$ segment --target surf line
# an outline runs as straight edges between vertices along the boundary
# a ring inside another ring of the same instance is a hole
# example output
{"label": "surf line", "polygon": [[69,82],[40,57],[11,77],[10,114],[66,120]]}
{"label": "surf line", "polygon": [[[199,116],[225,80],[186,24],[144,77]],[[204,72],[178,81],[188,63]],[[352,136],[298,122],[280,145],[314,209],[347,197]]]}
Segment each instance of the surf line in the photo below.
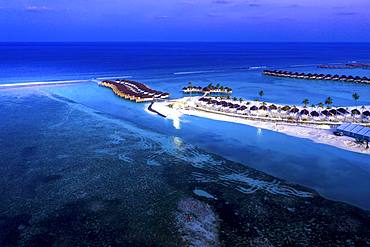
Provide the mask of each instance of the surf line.
{"label": "surf line", "polygon": [[52,85],[69,84],[80,83],[89,82],[89,80],[66,80],[62,81],[58,81],[40,82],[30,82],[18,83],[0,84],[0,88],[6,88],[23,87],[39,86],[48,85]]}

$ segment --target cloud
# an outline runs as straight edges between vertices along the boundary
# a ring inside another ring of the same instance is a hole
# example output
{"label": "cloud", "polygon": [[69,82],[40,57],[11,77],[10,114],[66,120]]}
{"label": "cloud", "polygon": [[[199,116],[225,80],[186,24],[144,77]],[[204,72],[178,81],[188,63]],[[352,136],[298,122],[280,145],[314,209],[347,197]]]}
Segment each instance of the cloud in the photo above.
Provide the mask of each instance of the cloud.
{"label": "cloud", "polygon": [[181,1],[181,4],[188,5],[195,5],[196,3],[196,2],[188,0],[183,0],[185,1]]}
{"label": "cloud", "polygon": [[169,18],[169,16],[165,15],[162,15],[158,16],[153,17],[158,20],[165,20]]}
{"label": "cloud", "polygon": [[359,14],[356,12],[337,12],[336,15],[343,16],[353,16]]}
{"label": "cloud", "polygon": [[45,6],[29,5],[30,6],[26,6],[25,9],[28,12],[38,12],[36,13],[44,12],[48,12],[53,10],[52,8]]}
{"label": "cloud", "polygon": [[232,4],[235,2],[231,0],[213,0],[214,5],[215,4],[219,4],[223,5]]}
{"label": "cloud", "polygon": [[216,17],[220,17],[221,15],[217,13],[211,12],[209,13],[207,13],[208,18],[209,17],[213,17],[211,18]]}
{"label": "cloud", "polygon": [[261,5],[262,4],[255,3],[251,3],[247,5],[250,7],[260,7]]}

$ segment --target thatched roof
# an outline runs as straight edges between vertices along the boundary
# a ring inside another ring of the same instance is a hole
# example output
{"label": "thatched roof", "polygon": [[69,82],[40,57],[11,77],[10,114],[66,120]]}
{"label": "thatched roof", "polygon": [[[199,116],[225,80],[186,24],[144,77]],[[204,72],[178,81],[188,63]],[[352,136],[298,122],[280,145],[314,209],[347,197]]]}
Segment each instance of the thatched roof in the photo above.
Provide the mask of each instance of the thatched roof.
{"label": "thatched roof", "polygon": [[308,115],[309,113],[310,112],[306,109],[304,109],[300,111],[300,114],[303,115]]}
{"label": "thatched roof", "polygon": [[261,110],[265,110],[266,112],[267,108],[265,105],[263,105],[258,108]]}
{"label": "thatched roof", "polygon": [[342,108],[337,109],[338,112],[342,114],[348,114],[349,113],[346,109]]}
{"label": "thatched roof", "polygon": [[338,114],[337,110],[333,109],[332,109],[328,112],[333,115],[337,115]]}
{"label": "thatched roof", "polygon": [[287,111],[291,109],[291,107],[289,106],[285,106],[281,108],[283,111]]}
{"label": "thatched roof", "polygon": [[320,113],[326,116],[330,116],[331,115],[329,111],[327,110],[325,110]]}
{"label": "thatched roof", "polygon": [[258,107],[257,106],[254,106],[250,107],[251,112],[252,111],[254,111],[258,110]]}
{"label": "thatched roof", "polygon": [[320,115],[317,111],[313,111],[309,114],[314,117],[318,117]]}
{"label": "thatched roof", "polygon": [[352,115],[360,115],[361,113],[358,109],[354,109],[351,111]]}
{"label": "thatched roof", "polygon": [[272,110],[277,110],[277,106],[273,104],[271,105],[269,105],[269,109]]}
{"label": "thatched roof", "polygon": [[298,113],[299,111],[299,109],[295,107],[291,109],[290,112],[294,113]]}

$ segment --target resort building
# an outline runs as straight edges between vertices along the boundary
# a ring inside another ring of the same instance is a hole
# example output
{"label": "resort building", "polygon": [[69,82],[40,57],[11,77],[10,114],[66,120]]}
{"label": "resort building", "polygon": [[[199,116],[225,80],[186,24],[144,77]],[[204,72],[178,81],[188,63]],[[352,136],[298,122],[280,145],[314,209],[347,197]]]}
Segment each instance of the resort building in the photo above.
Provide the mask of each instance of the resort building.
{"label": "resort building", "polygon": [[365,141],[370,142],[370,128],[355,124],[349,123],[345,123],[337,127],[337,132],[339,132],[343,134],[344,135],[352,137],[362,141]]}
{"label": "resort building", "polygon": [[156,99],[165,99],[169,97],[169,94],[160,91],[154,90],[148,87],[142,83],[129,80],[117,80],[115,81],[105,80],[99,83],[102,86],[107,87],[112,89],[115,94],[122,98],[137,102],[137,103],[144,102],[152,101]]}

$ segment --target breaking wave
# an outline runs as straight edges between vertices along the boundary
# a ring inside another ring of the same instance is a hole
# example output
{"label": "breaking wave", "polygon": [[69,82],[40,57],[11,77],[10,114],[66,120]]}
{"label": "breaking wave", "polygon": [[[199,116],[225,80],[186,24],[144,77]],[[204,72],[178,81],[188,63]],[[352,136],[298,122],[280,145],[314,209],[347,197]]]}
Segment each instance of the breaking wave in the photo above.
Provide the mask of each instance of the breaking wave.
{"label": "breaking wave", "polygon": [[223,70],[209,70],[207,71],[196,71],[182,72],[178,72],[172,73],[175,75],[182,75],[197,74],[212,73],[223,72]]}
{"label": "breaking wave", "polygon": [[59,81],[48,81],[34,82],[30,82],[14,83],[0,84],[0,88],[4,88],[21,87],[34,86],[53,85],[66,84],[83,83],[90,82],[90,80],[61,80]]}

